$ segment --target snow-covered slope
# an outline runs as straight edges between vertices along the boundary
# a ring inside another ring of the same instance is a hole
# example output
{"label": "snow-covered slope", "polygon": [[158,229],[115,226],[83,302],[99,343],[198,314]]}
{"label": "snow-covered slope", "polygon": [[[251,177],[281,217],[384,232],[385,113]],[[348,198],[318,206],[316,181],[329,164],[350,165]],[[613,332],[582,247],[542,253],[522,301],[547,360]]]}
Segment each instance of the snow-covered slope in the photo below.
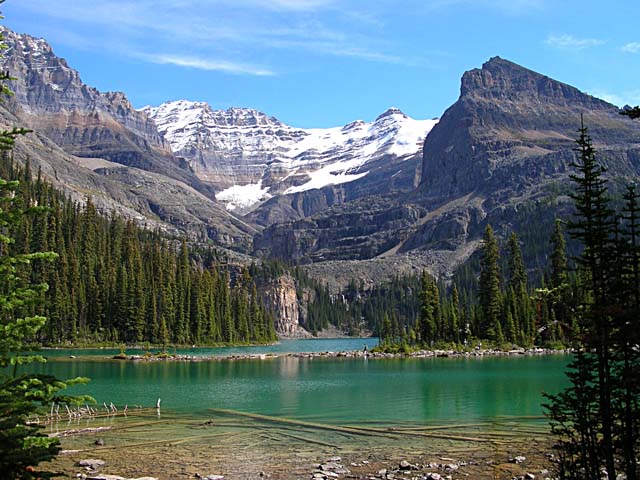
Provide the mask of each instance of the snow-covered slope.
{"label": "snow-covered slope", "polygon": [[438,120],[413,120],[394,108],[389,109],[372,122],[355,121],[345,126],[325,129],[302,129],[289,126],[274,118],[252,109],[232,108],[228,110],[214,110],[206,103],[181,100],[142,109],[153,119],[176,155],[188,162],[202,180],[212,183],[218,191],[216,197],[227,204],[228,209],[243,212],[274,195],[294,193],[352,181],[365,177],[373,160],[387,157],[396,161],[411,158],[420,153],[424,139]]}

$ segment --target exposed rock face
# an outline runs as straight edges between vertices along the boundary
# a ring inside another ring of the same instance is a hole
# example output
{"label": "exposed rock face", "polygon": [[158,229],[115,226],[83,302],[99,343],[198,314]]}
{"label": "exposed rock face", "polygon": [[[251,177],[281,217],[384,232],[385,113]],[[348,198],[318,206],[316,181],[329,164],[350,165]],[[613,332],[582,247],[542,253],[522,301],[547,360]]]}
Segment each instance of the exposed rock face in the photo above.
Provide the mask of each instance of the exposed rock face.
{"label": "exposed rock face", "polygon": [[81,203],[90,194],[100,210],[107,214],[115,211],[135,220],[140,224],[177,234],[186,233],[196,238],[211,238],[222,244],[245,250],[255,229],[231,215],[216,202],[210,186],[204,184],[187,168],[181,167],[151,119],[134,109],[122,93],[102,93],[82,83],[78,73],[69,67],[64,59],[57,57],[45,40],[38,39],[1,28],[8,47],[0,61],[0,67],[18,79],[9,85],[16,94],[0,105],[0,122],[4,125],[18,125],[32,128],[35,132],[17,140],[16,158],[29,158],[36,169],[40,167],[49,180]]}
{"label": "exposed rock face", "polygon": [[[424,255],[449,259],[450,265],[436,265],[436,273],[447,273],[456,261],[470,255],[469,246],[475,248],[485,226],[490,221],[498,231],[517,229],[526,221],[522,212],[529,208],[536,213],[546,209],[545,221],[553,222],[554,208],[563,208],[563,195],[575,156],[574,147],[581,114],[592,136],[600,159],[609,167],[609,175],[619,180],[637,179],[640,172],[640,124],[620,115],[616,107],[567,85],[497,57],[463,75],[460,99],[448,109],[426,138],[423,153],[421,184],[415,192],[404,196],[363,197],[291,223],[270,226],[254,239],[254,248],[262,254],[296,259],[305,262],[344,259],[388,259],[404,255]],[[550,195],[555,195],[555,203],[547,203]]]}
{"label": "exposed rock face", "polygon": [[305,263],[332,260],[368,259],[381,254],[393,247],[411,232],[411,228],[426,212],[418,206],[405,204],[394,199],[379,197],[367,197],[336,208],[329,209],[315,216],[294,222],[272,225],[254,238],[254,248],[258,254],[268,254],[275,257]]}
{"label": "exposed rock face", "polygon": [[638,126],[619,115],[617,107],[581,92],[577,89],[495,56],[481,67],[463,74],[460,99],[446,111],[439,123],[428,136],[424,146],[421,194],[437,202],[445,202],[473,191],[491,195],[505,188],[519,195],[536,184],[557,177],[566,177],[573,158],[574,141],[582,114],[602,157],[611,157],[617,174],[638,175],[637,164],[632,161],[640,141]]}
{"label": "exposed rock face", "polygon": [[365,197],[374,195],[378,196],[392,194],[396,196],[413,191],[419,183],[420,178],[419,173],[422,155],[415,155],[408,158],[401,159],[391,156],[384,156],[368,162],[367,166],[369,173],[362,178],[346,183],[284,195],[277,195],[259,206],[243,217],[249,221],[262,226],[267,226],[279,223],[285,223],[306,218],[320,213],[331,207],[347,204]]}
{"label": "exposed rock face", "polygon": [[[175,101],[156,107],[146,107],[142,110],[156,121],[160,130],[168,140],[174,153],[188,164],[202,180],[213,185],[217,191],[216,198],[224,202],[231,211],[246,212],[272,197],[279,198],[262,206],[262,212],[253,218],[265,223],[269,217],[278,218],[287,213],[287,204],[297,213],[294,218],[307,215],[308,211],[298,209],[294,205],[300,203],[314,203],[306,200],[307,194],[318,198],[316,190],[329,186],[326,190],[327,198],[322,202],[327,207],[342,199],[339,195],[329,198],[335,190],[353,192],[352,199],[371,180],[372,184],[367,193],[382,193],[374,189],[380,185],[379,174],[384,171],[386,179],[395,174],[392,184],[401,189],[412,189],[416,165],[412,160],[420,155],[422,141],[437,120],[413,120],[397,109],[389,109],[372,122],[356,121],[342,127],[323,129],[304,129],[291,127],[274,118],[252,109],[231,108],[225,111],[214,110],[204,102]],[[360,186],[354,189],[347,186],[359,180]],[[280,200],[283,195],[291,198]]]}
{"label": "exposed rock face", "polygon": [[[154,122],[142,113],[135,110],[122,92],[110,92],[102,93],[82,82],[77,71],[69,67],[65,60],[55,55],[50,45],[44,40],[21,34],[17,34],[6,28],[0,27],[8,48],[3,54],[2,64],[4,68],[8,69],[16,79],[10,84],[16,99],[26,114],[36,116],[74,112],[78,115],[94,116],[99,113],[108,114],[119,123],[147,141],[153,146],[168,152],[168,148],[163,138],[158,132]],[[47,126],[50,122],[44,119],[43,126]],[[62,139],[66,133],[60,131]],[[68,132],[66,135],[72,136],[73,132]]]}
{"label": "exposed rock face", "polygon": [[115,92],[102,93],[82,82],[77,71],[70,68],[64,59],[57,57],[45,41],[3,29],[7,50],[2,59],[2,68],[9,71],[17,79],[10,83],[16,103],[21,107],[23,116],[30,126],[48,137],[68,153],[81,157],[98,158],[163,174],[186,182],[197,187],[197,178],[190,172],[179,168],[168,147],[155,125],[145,114],[134,109],[123,93]]}
{"label": "exposed rock face", "polygon": [[268,310],[274,313],[276,334],[281,337],[307,337],[311,335],[301,325],[305,323],[309,294],[307,293],[303,294],[301,299],[298,298],[296,283],[293,277],[288,274],[284,274],[261,288],[263,301]]}

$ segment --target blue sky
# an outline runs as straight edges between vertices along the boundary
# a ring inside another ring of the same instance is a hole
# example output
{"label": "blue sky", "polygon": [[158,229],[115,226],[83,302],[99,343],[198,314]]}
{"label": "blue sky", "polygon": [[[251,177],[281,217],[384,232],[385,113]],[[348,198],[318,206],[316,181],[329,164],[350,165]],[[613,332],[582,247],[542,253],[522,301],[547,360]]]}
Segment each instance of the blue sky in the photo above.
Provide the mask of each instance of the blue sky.
{"label": "blue sky", "polygon": [[324,127],[340,125],[356,119],[371,120],[392,105],[415,118],[437,118],[458,96],[462,72],[477,67],[496,54],[620,105],[640,103],[640,1],[634,0],[379,0],[111,0],[9,0],[1,6],[7,27],[49,40],[57,54],[65,58],[85,82],[102,90],[123,90],[136,107],[184,98],[209,102],[215,109],[233,106],[257,108],[297,127]]}

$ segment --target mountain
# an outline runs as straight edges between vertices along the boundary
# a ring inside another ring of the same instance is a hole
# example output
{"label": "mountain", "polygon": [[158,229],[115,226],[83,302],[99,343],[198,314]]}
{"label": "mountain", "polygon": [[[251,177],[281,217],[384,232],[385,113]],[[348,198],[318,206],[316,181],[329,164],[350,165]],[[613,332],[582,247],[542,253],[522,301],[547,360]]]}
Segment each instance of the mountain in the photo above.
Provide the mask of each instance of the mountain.
{"label": "mountain", "polygon": [[81,203],[89,195],[102,212],[116,211],[144,225],[174,234],[186,234],[195,241],[207,240],[260,257],[280,258],[305,264],[307,271],[337,287],[355,277],[372,284],[396,274],[425,268],[444,276],[475,251],[487,222],[499,233],[516,230],[544,256],[545,232],[558,212],[566,213],[571,206],[567,196],[576,135],[582,116],[614,187],[640,174],[640,123],[620,115],[617,107],[565,84],[496,56],[462,77],[459,99],[437,120],[413,120],[393,107],[371,122],[357,121],[327,130],[294,128],[264,113],[243,107],[217,111],[204,102],[177,101],[135,110],[123,93],[104,93],[86,85],[64,59],[57,57],[45,41],[3,29],[7,45],[0,66],[18,79],[10,84],[16,95],[0,105],[0,125],[24,125],[36,131],[16,143],[16,158],[26,158],[57,186]]}
{"label": "mountain", "polygon": [[428,198],[443,202],[473,192],[490,195],[504,188],[523,193],[531,190],[553,177],[565,178],[573,155],[574,140],[583,116],[602,158],[614,163],[611,174],[627,176],[638,174],[637,163],[638,126],[619,114],[618,107],[581,92],[573,87],[522,67],[496,56],[487,62],[481,68],[468,71],[462,76],[460,99],[445,112],[440,123],[425,142],[422,173],[422,191]]}
{"label": "mountain", "polygon": [[[176,156],[186,162],[201,180],[213,186],[218,200],[224,202],[229,210],[244,213],[273,197],[300,193],[375,177],[375,173],[381,169],[415,159],[420,154],[422,142],[437,120],[413,120],[394,107],[389,109],[372,122],[356,121],[342,127],[322,129],[304,129],[292,127],[259,111],[241,108],[214,110],[206,103],[181,100],[141,109],[155,122]],[[254,214],[255,219],[261,223],[269,223]],[[408,189],[414,187],[412,177]]]}
{"label": "mountain", "polygon": [[15,94],[0,106],[0,121],[5,125],[19,125],[31,128],[36,132],[18,140],[16,149],[19,158],[27,158],[56,185],[80,202],[90,195],[98,207],[106,213],[117,211],[141,224],[175,233],[187,233],[195,238],[211,238],[222,244],[246,250],[256,229],[232,216],[216,201],[211,186],[202,182],[192,171],[175,157],[152,119],[134,109],[123,93],[115,92],[102,93],[82,82],[78,72],[69,67],[65,60],[56,56],[46,41],[2,28],[6,48],[0,61],[0,67],[16,78],[9,85]]}
{"label": "mountain", "polygon": [[[405,257],[442,275],[450,274],[455,265],[467,258],[478,245],[485,225],[490,222],[498,232],[518,231],[524,237],[535,239],[537,250],[544,250],[545,239],[540,237],[559,211],[566,213],[570,207],[567,194],[577,132],[582,116],[593,137],[598,156],[608,168],[613,188],[618,183],[637,179],[640,172],[640,124],[620,115],[617,107],[581,92],[577,89],[495,56],[480,68],[467,72],[462,77],[460,97],[444,114],[426,138],[423,150],[421,182],[418,188],[407,194],[366,198],[291,222],[270,225],[253,240],[256,251],[267,256],[294,258],[303,263],[312,263],[309,269],[330,277],[345,267],[339,261],[349,258],[361,259],[362,271],[350,270],[359,278],[379,278],[381,265],[406,264]],[[315,263],[330,260],[327,266]]]}

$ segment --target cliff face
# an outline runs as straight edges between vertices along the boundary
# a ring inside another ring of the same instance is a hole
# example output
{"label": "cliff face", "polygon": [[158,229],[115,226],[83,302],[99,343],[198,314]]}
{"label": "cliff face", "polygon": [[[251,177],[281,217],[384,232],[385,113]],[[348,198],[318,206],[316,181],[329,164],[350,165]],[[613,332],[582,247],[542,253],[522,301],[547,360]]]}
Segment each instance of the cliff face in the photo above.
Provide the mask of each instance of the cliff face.
{"label": "cliff face", "polygon": [[405,195],[372,195],[339,204],[296,221],[269,226],[254,238],[254,249],[261,254],[294,259],[304,263],[351,259],[368,260],[372,266],[391,259],[426,257],[447,259],[435,267],[435,273],[446,274],[476,248],[485,226],[490,222],[497,231],[530,230],[530,225],[522,225],[522,211],[546,209],[552,223],[556,208],[567,210],[567,190],[575,154],[575,140],[582,116],[593,138],[599,159],[608,167],[608,176],[622,182],[637,179],[640,174],[640,124],[621,115],[615,106],[586,94],[575,88],[497,57],[491,59],[480,68],[465,73],[462,78],[460,99],[449,108],[427,136],[424,144],[420,184],[415,191]]}
{"label": "cliff face", "polygon": [[469,71],[462,76],[460,99],[446,111],[441,120],[428,135],[424,145],[421,193],[424,197],[437,203],[443,203],[472,192],[490,195],[505,189],[518,194],[555,176],[566,177],[573,158],[574,139],[582,116],[602,156],[610,158],[616,175],[638,175],[638,166],[633,160],[640,138],[640,128],[618,114],[617,107],[582,92],[577,89],[495,56],[480,68]]}
{"label": "cliff face", "polygon": [[302,294],[302,298],[298,298],[296,283],[293,277],[288,274],[284,274],[265,285],[261,288],[263,301],[267,309],[274,314],[276,332],[280,337],[293,338],[302,338],[311,336],[302,326],[305,322],[307,311],[307,306],[310,300],[308,291]]}
{"label": "cliff face", "polygon": [[134,109],[123,93],[117,92],[102,93],[83,83],[78,72],[70,67],[64,59],[56,56],[45,40],[15,33],[5,28],[2,32],[8,47],[2,58],[2,68],[16,78],[9,85],[14,93],[14,101],[20,108],[23,116],[29,125],[52,140],[68,153],[81,157],[102,158],[113,162],[157,172],[176,178],[192,180],[188,172],[179,170],[170,150],[151,119]]}
{"label": "cliff face", "polygon": [[29,158],[35,170],[41,168],[47,179],[81,203],[89,194],[100,210],[106,214],[116,211],[144,226],[161,229],[176,234],[187,234],[196,238],[208,237],[224,245],[245,250],[255,229],[236,218],[215,200],[212,188],[202,183],[192,171],[175,157],[154,123],[147,115],[134,109],[123,93],[115,92],[103,93],[83,83],[77,71],[69,67],[66,61],[56,55],[47,41],[1,28],[7,47],[0,59],[0,67],[17,79],[9,84],[15,95],[0,103],[0,124],[6,126],[18,125],[30,128],[35,132],[17,140],[15,151],[17,159]]}
{"label": "cliff face", "polygon": [[292,222],[272,225],[254,237],[254,251],[260,255],[269,255],[302,263],[309,263],[330,260],[368,259],[384,253],[410,234],[413,226],[425,213],[424,209],[413,205],[403,203],[396,198],[382,197],[366,197],[359,200],[331,208],[311,217]]}

